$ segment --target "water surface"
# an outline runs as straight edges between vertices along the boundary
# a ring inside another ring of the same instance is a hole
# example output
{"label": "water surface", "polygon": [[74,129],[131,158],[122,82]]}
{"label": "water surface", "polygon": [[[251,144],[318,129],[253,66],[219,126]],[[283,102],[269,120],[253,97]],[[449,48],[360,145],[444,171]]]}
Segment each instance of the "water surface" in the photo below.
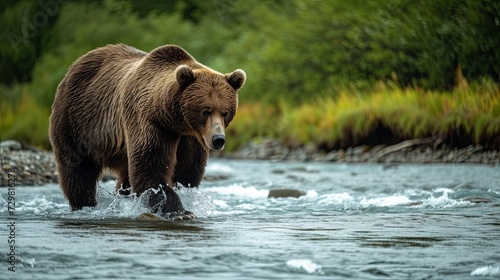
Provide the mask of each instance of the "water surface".
{"label": "water surface", "polygon": [[[1,188],[2,254],[0,279],[283,279],[500,279],[500,168],[480,165],[408,165],[289,163],[258,161],[210,160],[207,172],[208,178],[199,189],[183,189],[177,190],[187,209],[192,210],[199,217],[196,221],[176,222],[137,220],[137,216],[146,211],[138,199],[117,197],[112,194],[114,182],[100,183],[98,207],[71,212],[57,185],[38,187],[16,187],[16,272],[8,271],[8,232],[7,189]],[[269,189],[290,188],[303,190],[307,194],[299,198],[267,198]]]}

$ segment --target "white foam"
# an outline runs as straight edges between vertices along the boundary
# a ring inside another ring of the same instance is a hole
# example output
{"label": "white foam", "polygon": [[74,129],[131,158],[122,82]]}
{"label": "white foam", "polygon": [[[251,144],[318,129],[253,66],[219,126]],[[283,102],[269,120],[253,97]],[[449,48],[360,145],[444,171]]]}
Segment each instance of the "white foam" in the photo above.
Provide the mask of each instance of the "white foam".
{"label": "white foam", "polygon": [[430,193],[430,197],[424,200],[422,206],[426,207],[445,208],[470,205],[470,202],[466,201],[449,198],[448,194],[454,193],[454,191],[450,189],[443,188],[439,188]]}
{"label": "white foam", "polygon": [[27,201],[23,201],[19,202],[19,206],[16,211],[24,213],[30,213],[37,214],[50,212],[54,210],[62,209],[67,210],[69,208],[66,203],[62,204],[59,204],[49,200],[43,195],[41,196],[37,196],[32,199]]}
{"label": "white foam", "polygon": [[485,267],[481,267],[477,268],[470,273],[471,276],[495,276],[500,275],[500,266],[483,266]]}
{"label": "white foam", "polygon": [[308,273],[318,273],[322,274],[321,265],[317,264],[312,261],[308,259],[291,259],[286,262],[287,266],[293,269],[296,269],[303,270]]}
{"label": "white foam", "polygon": [[23,267],[27,267],[34,268],[36,265],[36,260],[33,258],[25,258],[18,256],[18,261],[21,265]]}
{"label": "white foam", "polygon": [[249,210],[260,209],[262,210],[267,208],[264,206],[254,204],[244,203],[245,204],[241,204],[234,207],[236,208],[245,210]]}
{"label": "white foam", "polygon": [[383,207],[393,206],[410,203],[411,201],[407,196],[401,195],[393,195],[389,196],[371,198],[367,199],[368,198],[364,198],[360,201],[360,205],[364,207],[374,206]]}
{"label": "white foam", "polygon": [[214,205],[219,208],[223,208],[224,209],[229,207],[226,201],[222,200],[213,200]]}
{"label": "white foam", "polygon": [[247,213],[247,211],[243,210],[237,210],[223,211],[219,211],[215,210],[212,214],[211,216],[216,216],[214,217],[222,216],[226,216],[241,215]]}
{"label": "white foam", "polygon": [[224,187],[212,187],[202,189],[206,192],[212,192],[220,195],[235,196],[250,199],[267,198],[269,191],[265,189],[260,190],[252,186],[248,187],[245,187],[239,184],[235,184]]}
{"label": "white foam", "polygon": [[217,163],[212,163],[207,165],[206,170],[207,173],[232,173],[233,171],[234,170],[230,167],[229,166]]}
{"label": "white foam", "polygon": [[349,203],[354,201],[354,197],[350,195],[350,194],[346,192],[341,192],[343,193],[335,193],[327,194],[323,195],[319,198],[318,203],[326,205],[335,204]]}
{"label": "white foam", "polygon": [[306,194],[306,197],[309,198],[314,198],[318,197],[318,194],[316,190],[308,190]]}
{"label": "white foam", "polygon": [[454,193],[455,191],[451,189],[447,188],[438,188],[436,189],[432,192],[439,193],[443,193],[445,194]]}
{"label": "white foam", "polygon": [[385,207],[394,207],[408,205],[412,207],[421,208],[429,207],[430,208],[438,208],[461,207],[471,205],[471,203],[457,198],[449,197],[456,191],[446,188],[441,188],[430,191],[414,189],[407,190],[391,194],[375,194],[363,196],[357,196],[348,192],[319,194],[314,190],[309,190],[305,196],[299,199],[318,205],[337,205],[343,208],[350,208]]}
{"label": "white foam", "polygon": [[[267,199],[269,191],[267,186],[254,186],[244,182],[235,184],[207,187],[201,189],[179,187],[177,192],[185,208],[193,213],[198,217],[241,214],[249,211],[275,209],[279,207],[280,211],[289,207],[295,208],[299,205],[310,207],[326,206],[330,209],[356,209],[374,207],[389,207],[436,208],[462,207],[471,205],[473,203],[460,199],[463,194],[458,194],[454,198],[455,190],[448,188],[437,188],[433,190],[413,189],[408,189],[404,191],[386,194],[368,193],[359,194],[355,192],[346,191],[321,193],[313,189],[308,189],[306,195],[296,199],[289,199],[271,200]],[[61,194],[54,191],[47,195],[35,194],[19,199],[18,214],[22,213],[47,216],[60,215],[85,219],[91,218],[104,219],[112,217],[131,218],[148,211],[144,198],[116,196],[114,192],[115,181],[109,181],[101,184],[97,192],[97,206],[92,208],[86,208],[81,211],[71,212],[67,202]],[[215,165],[215,169],[229,169],[229,167]],[[0,196],[0,203],[6,204],[5,198]],[[7,211],[5,207],[1,212]],[[217,199],[212,200],[211,196]]]}

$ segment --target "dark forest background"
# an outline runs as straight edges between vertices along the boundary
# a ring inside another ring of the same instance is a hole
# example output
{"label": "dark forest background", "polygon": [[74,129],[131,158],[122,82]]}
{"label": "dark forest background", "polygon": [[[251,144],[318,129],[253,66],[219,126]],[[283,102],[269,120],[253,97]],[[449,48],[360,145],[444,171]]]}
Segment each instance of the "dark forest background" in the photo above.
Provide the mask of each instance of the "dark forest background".
{"label": "dark forest background", "polygon": [[268,1],[218,0],[164,1],[116,0],[104,1],[54,0],[27,1],[0,1],[0,139],[15,139],[44,148],[50,148],[47,135],[48,118],[56,87],[73,61],[90,50],[110,43],[125,43],[148,52],[163,44],[176,44],[183,47],[202,63],[221,72],[230,72],[239,67],[247,71],[248,81],[240,95],[240,109],[228,132],[231,136],[228,149],[233,150],[253,139],[273,137],[292,147],[311,143],[324,150],[357,145],[389,143],[420,137],[434,137],[454,146],[477,144],[498,148],[500,137],[500,2],[491,0],[350,0],[282,0]]}

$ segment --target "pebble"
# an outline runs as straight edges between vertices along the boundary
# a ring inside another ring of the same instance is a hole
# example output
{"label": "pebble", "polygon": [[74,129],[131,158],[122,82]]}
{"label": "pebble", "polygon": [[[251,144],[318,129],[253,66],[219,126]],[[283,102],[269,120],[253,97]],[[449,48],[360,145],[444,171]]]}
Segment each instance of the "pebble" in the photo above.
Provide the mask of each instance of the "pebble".
{"label": "pebble", "polygon": [[[15,177],[15,182],[16,186],[22,186],[43,185],[53,183],[57,183],[57,178],[56,165],[53,154],[50,152],[44,151],[22,150],[8,149],[2,149],[0,156],[1,167],[0,172],[0,178],[8,178],[10,174]],[[14,172],[10,171],[12,168]],[[3,184],[6,181],[2,181]]]}
{"label": "pebble", "polygon": [[8,150],[17,151],[21,150],[22,146],[23,145],[19,142],[14,140],[5,140],[1,142],[0,143],[0,149],[4,150]]}
{"label": "pebble", "polygon": [[45,171],[42,175],[43,177],[48,178],[49,178],[49,179],[53,177],[53,173],[52,173],[48,171],[46,173]]}

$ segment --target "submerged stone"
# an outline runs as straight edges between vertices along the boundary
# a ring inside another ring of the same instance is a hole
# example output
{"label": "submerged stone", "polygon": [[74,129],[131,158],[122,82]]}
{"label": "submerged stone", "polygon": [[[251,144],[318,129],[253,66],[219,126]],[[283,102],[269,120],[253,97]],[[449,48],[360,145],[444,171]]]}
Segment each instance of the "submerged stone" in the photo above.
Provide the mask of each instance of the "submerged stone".
{"label": "submerged stone", "polygon": [[152,213],[150,213],[146,212],[148,213],[143,213],[137,216],[136,219],[141,220],[149,220],[154,221],[163,220],[163,219],[159,217]]}
{"label": "submerged stone", "polygon": [[468,198],[464,198],[463,201],[467,201],[473,203],[489,203],[493,202],[493,200],[489,198],[481,197],[466,197]]}
{"label": "submerged stone", "polygon": [[281,198],[292,197],[297,198],[306,194],[304,191],[293,189],[277,189],[273,190],[270,190],[268,196],[268,198]]}

